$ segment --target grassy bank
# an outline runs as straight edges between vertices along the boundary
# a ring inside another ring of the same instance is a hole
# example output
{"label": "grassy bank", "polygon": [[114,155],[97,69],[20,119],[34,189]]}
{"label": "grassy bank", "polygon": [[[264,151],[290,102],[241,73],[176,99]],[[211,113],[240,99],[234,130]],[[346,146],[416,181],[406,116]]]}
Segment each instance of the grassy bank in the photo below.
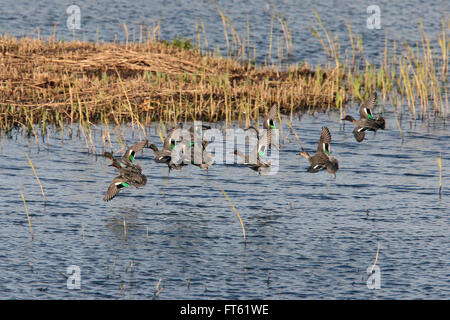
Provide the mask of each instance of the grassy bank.
{"label": "grassy bank", "polygon": [[[211,121],[240,121],[248,125],[265,113],[272,104],[278,104],[282,113],[292,115],[300,111],[337,110],[344,115],[345,103],[352,99],[356,101],[364,100],[375,90],[381,92],[379,106],[375,112],[382,112],[388,103],[395,115],[398,125],[405,109],[410,121],[435,117],[446,120],[448,116],[448,89],[449,21],[443,20],[437,43],[432,43],[423,30],[419,29],[422,42],[412,46],[406,42],[388,50],[388,36],[381,61],[368,61],[364,56],[364,45],[361,37],[354,34],[348,24],[348,34],[351,46],[343,52],[338,37],[329,32],[316,13],[317,23],[309,30],[321,42],[330,62],[325,66],[294,65],[281,67],[269,61],[262,65],[255,65],[251,59],[250,34],[243,38],[235,31],[229,18],[217,7],[223,22],[227,45],[227,53],[223,58],[218,51],[205,50],[201,43],[208,43],[204,28],[198,28],[197,46],[190,39],[176,38],[171,42],[159,40],[154,31],[131,41],[127,38],[125,43],[93,43],[81,41],[56,41],[54,37],[49,39],[16,38],[5,35],[0,37],[0,131],[9,132],[14,128],[23,128],[30,134],[37,124],[45,133],[48,123],[62,129],[75,123],[89,130],[90,125],[99,123],[118,125],[129,122],[143,126],[155,121],[176,123],[197,120]],[[292,50],[292,36],[286,21],[278,14],[270,22],[279,21],[286,41],[278,43],[279,61]],[[272,45],[272,27],[269,40]]]}
{"label": "grassy bank", "polygon": [[248,121],[256,119],[274,103],[279,104],[284,112],[289,113],[305,108],[326,109],[334,107],[337,92],[348,100],[345,90],[334,85],[336,76],[333,70],[311,69],[306,66],[293,66],[283,71],[275,67],[264,67],[241,63],[234,59],[202,55],[196,50],[187,50],[169,43],[148,41],[123,44],[50,41],[26,38],[20,39],[4,36],[0,40],[0,126],[4,131],[16,126],[29,127],[30,123],[44,125],[51,123],[60,126],[79,122],[88,124],[106,122],[119,124],[132,121],[147,124],[153,121],[176,122],[202,119],[207,121],[232,120],[243,120]]}

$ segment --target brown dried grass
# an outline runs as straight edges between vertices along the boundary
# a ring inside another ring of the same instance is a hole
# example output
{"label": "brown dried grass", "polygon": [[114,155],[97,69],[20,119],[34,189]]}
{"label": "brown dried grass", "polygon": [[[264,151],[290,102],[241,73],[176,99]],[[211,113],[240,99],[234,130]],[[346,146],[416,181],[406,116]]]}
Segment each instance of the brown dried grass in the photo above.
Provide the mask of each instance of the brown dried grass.
{"label": "brown dried grass", "polygon": [[306,65],[301,67],[295,65],[283,70],[276,67],[253,66],[247,63],[241,63],[234,59],[201,54],[196,50],[185,50],[160,42],[151,41],[122,44],[112,43],[91,43],[76,41],[69,42],[28,38],[16,38],[5,35],[0,38],[0,126],[3,131],[19,126],[28,127],[33,123],[51,123],[61,127],[64,123],[80,122],[86,125],[103,122],[120,124],[136,118],[139,123],[147,124],[152,121],[175,121],[204,120],[208,121],[256,119],[274,103],[280,104],[282,112],[291,113],[304,109],[328,109],[335,106],[337,90],[345,102],[349,98],[344,89],[334,84],[343,76],[337,69],[326,71],[312,70]]}

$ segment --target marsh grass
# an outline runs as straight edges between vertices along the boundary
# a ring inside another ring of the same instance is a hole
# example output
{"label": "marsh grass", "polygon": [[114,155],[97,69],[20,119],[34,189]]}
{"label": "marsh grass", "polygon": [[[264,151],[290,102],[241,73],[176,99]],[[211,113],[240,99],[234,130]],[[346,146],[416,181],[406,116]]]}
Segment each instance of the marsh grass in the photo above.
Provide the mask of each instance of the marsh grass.
{"label": "marsh grass", "polygon": [[[339,38],[329,32],[318,14],[314,11],[317,20],[316,25],[309,29],[322,45],[325,54],[331,61],[327,66],[327,70],[333,70],[334,74],[342,74],[346,76],[336,78],[335,85],[340,88],[346,87],[354,101],[365,101],[374,90],[381,92],[382,101],[380,105],[379,113],[383,112],[388,99],[395,115],[397,124],[401,132],[399,121],[404,109],[407,109],[410,124],[417,120],[426,120],[429,124],[433,118],[447,120],[449,114],[448,99],[448,74],[449,38],[447,30],[450,25],[450,19],[444,17],[441,22],[441,29],[433,41],[425,32],[421,21],[419,22],[418,29],[420,41],[412,45],[406,41],[399,43],[393,40],[391,46],[387,31],[385,37],[385,47],[379,61],[369,61],[364,55],[364,44],[362,36],[354,34],[349,23],[347,25],[350,47],[343,55]],[[336,107],[342,111],[341,90],[336,90]]]}
{"label": "marsh grass", "polygon": [[[325,55],[330,58],[329,64],[312,67],[307,64],[280,65],[284,58],[292,54],[292,32],[284,16],[273,6],[270,17],[269,51],[264,65],[255,64],[256,48],[251,46],[251,26],[248,20],[245,35],[240,35],[234,27],[231,20],[213,0],[221,19],[226,41],[226,56],[208,47],[207,33],[203,21],[197,22],[197,42],[177,36],[173,41],[161,41],[160,20],[146,31],[141,25],[139,37],[131,37],[125,23],[126,42],[99,43],[82,41],[57,41],[54,36],[48,39],[36,38],[17,38],[6,35],[0,37],[0,131],[9,135],[15,129],[34,137],[39,149],[39,133],[44,138],[48,131],[48,126],[53,125],[64,137],[64,131],[68,130],[70,139],[76,125],[78,136],[83,138],[88,152],[97,154],[92,136],[93,128],[101,124],[104,149],[108,138],[111,148],[111,131],[121,146],[127,144],[121,125],[130,123],[133,130],[137,128],[140,138],[145,137],[145,127],[154,122],[165,124],[201,120],[211,122],[224,121],[226,126],[235,121],[248,124],[259,119],[273,103],[278,104],[282,113],[292,116],[296,113],[337,110],[344,116],[346,103],[352,100],[356,102],[363,101],[374,91],[380,92],[381,100],[375,112],[383,113],[389,100],[398,125],[406,105],[410,123],[420,119],[430,122],[433,117],[446,120],[448,116],[448,34],[449,20],[442,20],[442,27],[437,36],[437,40],[432,40],[419,24],[420,41],[413,46],[407,43],[389,45],[387,32],[384,53],[379,61],[368,61],[364,55],[364,44],[362,36],[353,33],[351,26],[347,24],[350,47],[343,51],[338,37],[328,30],[316,11],[317,23],[309,29],[322,45]],[[278,50],[278,65],[272,61],[272,49]],[[282,37],[274,38],[276,23],[282,31]]]}
{"label": "marsh grass", "polygon": [[[113,125],[120,125],[128,122],[140,129],[154,121],[180,123],[194,120],[215,121],[255,120],[274,103],[280,104],[283,112],[295,112],[306,108],[326,110],[335,99],[335,91],[331,80],[337,77],[331,73],[329,77],[322,68],[317,73],[305,64],[300,67],[296,64],[283,71],[274,66],[258,66],[239,62],[236,57],[223,58],[200,54],[197,50],[188,50],[160,42],[146,41],[142,43],[129,41],[125,44],[48,41],[41,39],[15,38],[5,35],[0,38],[0,65],[4,66],[0,71],[0,130],[9,134],[13,129],[24,130],[29,136],[33,135],[39,145],[38,126],[44,134],[51,123],[60,131],[69,130],[71,136],[76,125],[89,151],[95,152],[91,134],[93,125],[103,124],[108,129]],[[242,110],[247,110],[244,119]],[[246,42],[235,40],[236,44]]]}
{"label": "marsh grass", "polygon": [[300,148],[302,148],[302,144],[300,139],[297,133],[293,127],[290,121],[287,121],[288,125],[296,138],[299,144]]}

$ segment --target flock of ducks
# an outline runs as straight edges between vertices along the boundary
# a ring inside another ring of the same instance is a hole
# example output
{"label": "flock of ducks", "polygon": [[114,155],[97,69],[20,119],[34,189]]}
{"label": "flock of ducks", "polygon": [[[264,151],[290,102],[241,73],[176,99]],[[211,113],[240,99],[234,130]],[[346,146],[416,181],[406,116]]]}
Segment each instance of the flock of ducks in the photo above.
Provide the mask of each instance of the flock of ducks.
{"label": "flock of ducks", "polygon": [[[115,159],[112,152],[105,152],[104,156],[111,160],[111,164],[118,172],[118,176],[114,177],[109,186],[103,200],[107,201],[111,200],[124,188],[131,186],[138,188],[145,186],[148,178],[142,173],[142,168],[134,162],[136,154],[145,148],[153,149],[155,162],[167,165],[169,170],[180,170],[190,163],[206,170],[214,161],[213,156],[205,151],[210,141],[203,140],[203,131],[211,128],[209,126],[203,125],[198,127],[190,127],[189,132],[191,140],[189,142],[175,137],[175,131],[181,127],[175,127],[171,129],[164,140],[161,151],[155,144],[149,144],[148,140],[137,143],[128,148],[121,158]],[[277,106],[273,105],[264,119],[263,125],[264,129],[262,135],[257,127],[251,126],[246,129],[255,131],[257,139],[257,145],[250,154],[245,155],[235,149],[234,154],[243,159],[243,165],[261,174],[262,170],[271,166],[270,162],[265,162],[262,158],[273,146],[279,149],[279,145],[271,139],[271,134],[275,127],[274,120],[278,112]],[[315,154],[311,155],[301,147],[301,151],[298,155],[304,157],[310,165],[306,172],[315,173],[325,169],[330,173],[335,175],[339,168],[338,160],[330,156],[331,148],[331,134],[328,128],[323,126]],[[385,130],[385,121],[382,116],[374,117],[371,110],[376,104],[377,96],[374,92],[360,107],[360,120],[356,120],[349,115],[342,119],[353,123],[355,127],[353,133],[357,142],[363,141],[366,131],[376,131],[380,129]],[[195,145],[193,141],[201,141],[201,145]],[[177,154],[177,160],[172,157]],[[250,156],[253,156],[253,161],[250,161]],[[198,159],[202,161],[193,161]]]}

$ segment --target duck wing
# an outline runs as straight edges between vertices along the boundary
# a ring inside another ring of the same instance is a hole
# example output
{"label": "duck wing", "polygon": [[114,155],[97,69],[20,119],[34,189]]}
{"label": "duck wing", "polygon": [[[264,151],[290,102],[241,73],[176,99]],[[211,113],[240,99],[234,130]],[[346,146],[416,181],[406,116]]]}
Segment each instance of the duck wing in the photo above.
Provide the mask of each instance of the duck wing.
{"label": "duck wing", "polygon": [[273,104],[268,113],[264,119],[263,128],[267,130],[275,129],[274,120],[278,113],[278,106],[275,104]]}
{"label": "duck wing", "polygon": [[354,136],[357,142],[362,142],[365,136],[365,132],[367,129],[367,128],[360,126],[356,126],[353,131]]}
{"label": "duck wing", "polygon": [[119,175],[113,179],[108,188],[106,194],[103,199],[105,201],[109,201],[113,199],[119,192],[122,189],[129,186],[130,185],[129,181],[125,178],[123,176]]}
{"label": "duck wing", "polygon": [[322,129],[316,152],[318,154],[324,154],[328,157],[330,155],[331,147],[331,134],[328,128],[324,126]]}
{"label": "duck wing", "polygon": [[163,146],[163,150],[167,150],[170,151],[174,148],[178,138],[179,134],[179,133],[178,129],[181,129],[181,126],[176,126],[169,131],[165,139],[164,140]]}
{"label": "duck wing", "polygon": [[361,119],[374,120],[374,118],[371,110],[375,107],[377,99],[377,95],[375,91],[361,106],[360,109],[360,117]]}
{"label": "duck wing", "polygon": [[144,140],[144,141],[137,143],[128,148],[123,156],[122,155],[122,160],[133,163],[136,153],[137,153],[143,149],[148,143],[148,140]]}

